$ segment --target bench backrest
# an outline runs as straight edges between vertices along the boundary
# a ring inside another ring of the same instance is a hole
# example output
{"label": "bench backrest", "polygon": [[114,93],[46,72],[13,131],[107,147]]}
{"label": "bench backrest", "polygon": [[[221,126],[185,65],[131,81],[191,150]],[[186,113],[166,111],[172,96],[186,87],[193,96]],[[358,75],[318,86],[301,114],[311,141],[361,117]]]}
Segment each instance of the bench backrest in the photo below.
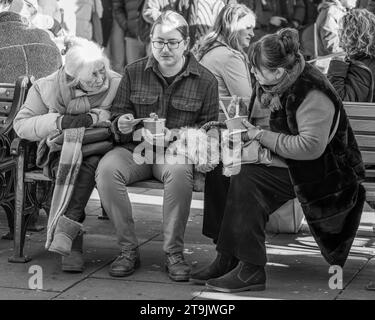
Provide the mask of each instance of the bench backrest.
{"label": "bench backrest", "polygon": [[[375,166],[375,103],[344,102],[344,107],[355,135],[358,144],[361,151],[362,157],[365,165],[369,166],[370,165]],[[375,177],[375,169],[366,169],[366,177]]]}
{"label": "bench backrest", "polygon": [[12,158],[10,151],[11,142],[15,138],[16,134],[14,133],[12,124],[15,117],[17,113],[23,104],[25,100],[28,90],[31,85],[31,82],[27,76],[19,77],[16,83],[0,83],[0,164]]}
{"label": "bench backrest", "polygon": [[13,120],[15,116],[24,102],[30,83],[28,76],[23,76],[19,77],[16,83],[0,83],[0,134],[7,132],[11,129]]}

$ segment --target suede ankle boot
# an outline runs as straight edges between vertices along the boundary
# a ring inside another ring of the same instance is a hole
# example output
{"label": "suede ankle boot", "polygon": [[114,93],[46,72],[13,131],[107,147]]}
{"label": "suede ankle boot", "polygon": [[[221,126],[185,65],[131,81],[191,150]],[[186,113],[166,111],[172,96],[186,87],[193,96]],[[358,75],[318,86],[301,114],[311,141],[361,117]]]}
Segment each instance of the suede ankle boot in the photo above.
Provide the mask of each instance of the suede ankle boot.
{"label": "suede ankle boot", "polygon": [[207,280],[206,287],[212,290],[227,293],[233,293],[247,291],[261,291],[265,290],[266,286],[266,275],[264,267],[251,264],[240,261],[235,269],[220,277],[213,279]]}
{"label": "suede ankle boot", "polygon": [[80,232],[74,240],[73,239],[72,245],[71,252],[69,256],[62,256],[62,271],[67,272],[78,273],[83,272],[84,268],[83,251],[83,232]]}
{"label": "suede ankle boot", "polygon": [[207,280],[219,277],[225,274],[230,271],[236,267],[238,263],[238,259],[232,256],[220,253],[218,253],[216,259],[208,266],[198,271],[191,274],[190,281],[196,284],[205,284]]}
{"label": "suede ankle boot", "polygon": [[68,256],[70,254],[73,240],[76,238],[82,227],[82,224],[79,223],[70,219],[65,216],[60,216],[57,223],[54,235],[53,240],[48,250],[54,252],[58,253],[64,256]]}

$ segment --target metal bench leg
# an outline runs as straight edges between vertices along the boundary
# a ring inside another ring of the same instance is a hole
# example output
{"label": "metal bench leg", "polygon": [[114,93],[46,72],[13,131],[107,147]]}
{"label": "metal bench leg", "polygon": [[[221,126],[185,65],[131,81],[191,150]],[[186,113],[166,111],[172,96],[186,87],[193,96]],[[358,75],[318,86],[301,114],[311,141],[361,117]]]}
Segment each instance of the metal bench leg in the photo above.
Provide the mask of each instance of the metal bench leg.
{"label": "metal bench leg", "polygon": [[17,170],[16,174],[15,201],[15,212],[14,217],[15,221],[14,226],[14,249],[13,256],[9,257],[8,261],[12,263],[25,263],[30,261],[32,259],[23,255],[23,250],[25,239],[26,230],[25,221],[25,217],[23,214],[24,200],[25,196],[24,173],[24,152],[22,152],[18,157],[16,170]]}
{"label": "metal bench leg", "polygon": [[14,205],[12,200],[12,203],[4,204],[2,206],[6,214],[8,222],[9,232],[1,237],[2,240],[13,240],[14,238]]}

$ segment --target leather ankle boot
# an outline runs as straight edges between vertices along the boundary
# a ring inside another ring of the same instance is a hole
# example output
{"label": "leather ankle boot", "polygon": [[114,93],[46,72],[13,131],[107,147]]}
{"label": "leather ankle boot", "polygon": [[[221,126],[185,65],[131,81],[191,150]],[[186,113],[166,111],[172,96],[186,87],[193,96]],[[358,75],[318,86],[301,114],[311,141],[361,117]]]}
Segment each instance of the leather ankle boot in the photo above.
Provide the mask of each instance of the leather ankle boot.
{"label": "leather ankle boot", "polygon": [[205,284],[207,280],[216,278],[222,276],[236,267],[239,261],[235,257],[220,253],[218,253],[216,259],[208,266],[198,271],[193,273],[190,278],[190,281],[196,284]]}
{"label": "leather ankle boot", "polygon": [[134,273],[136,269],[140,267],[140,255],[138,249],[122,249],[121,253],[111,265],[110,267],[109,274],[113,277],[124,277],[129,276]]}
{"label": "leather ankle boot", "polygon": [[266,286],[266,275],[264,267],[251,264],[240,261],[235,269],[218,278],[207,280],[206,287],[212,290],[227,293],[233,293],[247,291],[261,291],[265,290]]}
{"label": "leather ankle boot", "polygon": [[189,264],[186,261],[182,252],[178,252],[178,253],[171,254],[167,254],[166,257],[166,270],[168,273],[169,278],[174,281],[179,282],[189,281],[191,268]]}

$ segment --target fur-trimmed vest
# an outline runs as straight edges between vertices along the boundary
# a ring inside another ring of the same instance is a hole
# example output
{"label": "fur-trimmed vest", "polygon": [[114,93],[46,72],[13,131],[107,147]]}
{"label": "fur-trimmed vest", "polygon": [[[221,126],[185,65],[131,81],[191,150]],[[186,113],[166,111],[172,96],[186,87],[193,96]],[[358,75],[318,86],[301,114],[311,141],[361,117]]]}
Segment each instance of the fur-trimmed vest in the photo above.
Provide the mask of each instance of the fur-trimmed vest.
{"label": "fur-trimmed vest", "polygon": [[333,138],[326,148],[323,154],[317,159],[305,161],[286,159],[295,192],[301,204],[312,234],[321,250],[322,254],[329,264],[344,266],[359,225],[366,193],[360,182],[364,177],[364,167],[359,149],[341,101],[339,97],[325,76],[315,68],[306,63],[305,69],[295,83],[281,96],[282,109],[271,113],[270,120],[270,127],[272,131],[292,135],[298,135],[298,127],[296,119],[297,110],[309,92],[314,89],[325,93],[331,100],[336,108],[331,133],[339,115],[339,122],[337,130]]}

